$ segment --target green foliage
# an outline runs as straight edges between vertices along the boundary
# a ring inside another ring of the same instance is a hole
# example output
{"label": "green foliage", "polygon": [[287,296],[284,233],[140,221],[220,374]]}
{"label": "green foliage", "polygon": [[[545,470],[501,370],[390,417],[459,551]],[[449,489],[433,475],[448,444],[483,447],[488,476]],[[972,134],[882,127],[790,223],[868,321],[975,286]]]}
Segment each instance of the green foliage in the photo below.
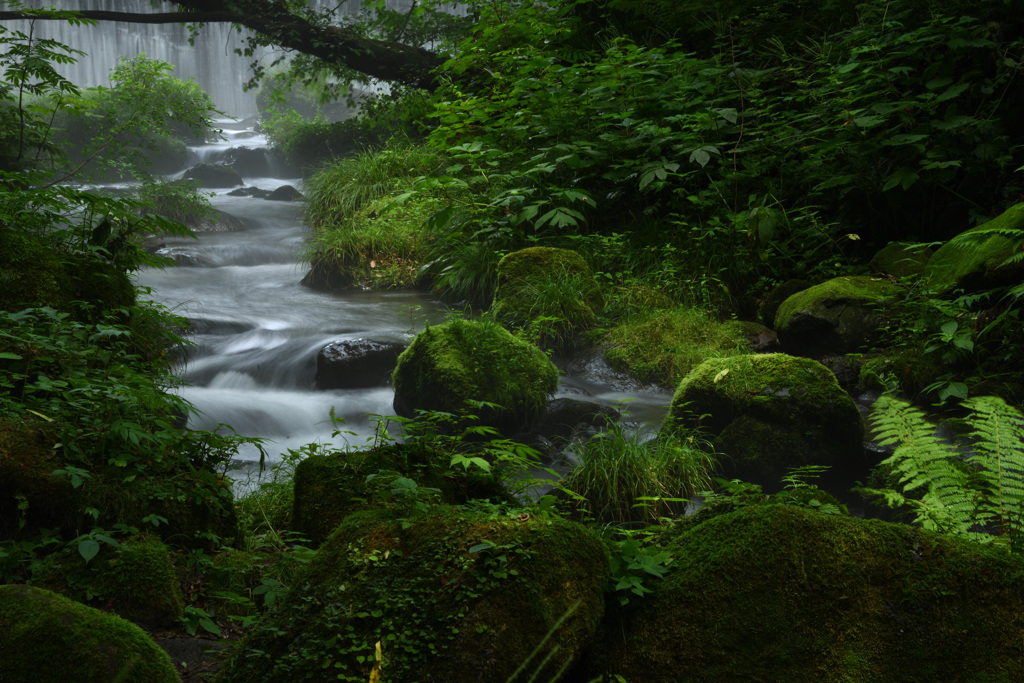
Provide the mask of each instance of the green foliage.
{"label": "green foliage", "polygon": [[56,164],[59,173],[96,178],[149,180],[151,166],[158,172],[169,173],[184,167],[187,157],[185,142],[203,141],[213,127],[213,117],[217,112],[210,97],[192,80],[182,81],[171,76],[172,65],[140,55],[133,58],[121,58],[110,74],[111,87],[88,88],[72,100],[47,103],[54,112],[58,143],[65,147],[68,155],[67,163]]}
{"label": "green foliage", "polygon": [[647,530],[634,531],[618,528],[606,540],[610,548],[611,571],[610,576],[611,589],[618,598],[620,605],[625,605],[630,602],[631,596],[644,597],[652,592],[650,585],[653,579],[662,579],[670,568],[673,560],[670,554],[656,545],[653,539],[655,532]]}
{"label": "green foliage", "polygon": [[498,482],[519,499],[535,498],[535,487],[546,482],[536,479],[536,474],[551,471],[540,465],[542,455],[532,447],[501,436],[495,428],[481,423],[478,412],[499,410],[500,406],[482,401],[467,400],[464,408],[456,413],[418,409],[414,418],[370,416],[378,420],[374,448],[379,448],[394,440],[389,431],[389,423],[400,426],[402,442],[428,450],[448,459],[448,476],[467,485],[475,474],[483,473],[494,476]]}
{"label": "green foliage", "polygon": [[384,148],[392,138],[419,140],[423,134],[422,129],[431,112],[429,100],[424,93],[395,87],[390,94],[360,99],[358,114],[340,121],[326,121],[318,114],[314,120],[298,111],[274,109],[265,114],[263,124],[273,145],[279,149],[288,163],[304,169],[317,168],[339,158],[354,156],[367,151]]}
{"label": "green foliage", "polygon": [[[32,31],[28,34],[0,26],[0,68],[3,72],[3,79],[0,83],[0,172],[17,171],[35,163],[44,155],[52,153],[49,137],[52,112],[37,102],[49,98],[59,102],[77,95],[79,89],[58,73],[55,65],[75,63],[84,53],[51,39],[37,38]],[[25,8],[19,0],[4,3],[8,9],[30,13],[45,18],[62,18],[73,26],[88,26],[95,22],[78,18],[72,13],[48,9]]]}
{"label": "green foliage", "polygon": [[[576,3],[498,3],[483,9],[476,34],[446,66],[454,81],[441,92],[432,142],[454,159],[447,174],[424,185],[452,190],[451,207],[461,222],[456,242],[488,242],[503,249],[517,249],[525,239],[553,240],[561,233],[629,234],[634,246],[675,249],[671,262],[676,286],[695,299],[714,293],[717,304],[736,309],[748,289],[763,278],[828,277],[848,271],[859,244],[886,241],[928,225],[935,236],[991,205],[992,184],[978,179],[996,177],[1010,162],[1017,134],[1003,123],[1015,100],[1009,85],[1021,69],[1021,41],[1004,40],[985,20],[919,13],[906,1],[885,10],[875,3],[866,4],[854,22],[821,21],[831,32],[820,42],[793,40],[792,22],[771,35],[776,18],[793,14],[787,5],[758,6],[757,19],[732,20],[725,9],[705,4],[680,10],[686,17],[711,12],[712,41],[698,57],[685,41],[658,40],[653,48],[623,37],[590,46],[584,54],[563,52],[575,21]],[[828,16],[853,18],[852,6],[845,5]],[[796,14],[815,22],[811,8],[802,6]]]}
{"label": "green foliage", "polygon": [[893,508],[907,506],[924,528],[960,535],[982,543],[996,543],[1016,552],[1021,549],[1020,537],[1024,524],[1024,458],[1021,446],[1024,435],[1024,415],[998,398],[982,396],[966,400],[961,405],[971,411],[965,421],[971,427],[960,444],[948,443],[940,438],[922,410],[885,394],[877,403],[872,419],[882,445],[896,445],[896,451],[881,465],[890,470],[896,489],[864,489],[865,493],[880,498]]}

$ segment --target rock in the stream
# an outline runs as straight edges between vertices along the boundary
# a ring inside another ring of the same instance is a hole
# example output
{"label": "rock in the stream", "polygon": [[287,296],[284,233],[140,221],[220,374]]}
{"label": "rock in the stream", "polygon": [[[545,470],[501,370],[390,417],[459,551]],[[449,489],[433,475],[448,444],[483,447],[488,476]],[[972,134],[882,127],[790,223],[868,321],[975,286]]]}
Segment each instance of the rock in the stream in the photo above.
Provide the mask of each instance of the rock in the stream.
{"label": "rock in the stream", "polygon": [[237,171],[229,166],[216,164],[200,163],[185,172],[184,178],[196,181],[201,187],[210,188],[227,188],[243,185],[241,176]]}
{"label": "rock in the stream", "polygon": [[318,389],[346,389],[384,386],[388,384],[398,357],[405,348],[403,344],[392,342],[384,342],[362,339],[336,341],[329,344],[320,351],[317,360],[316,384]]}
{"label": "rock in the stream", "polygon": [[304,199],[304,195],[291,185],[282,185],[271,192],[267,195],[266,199],[273,201],[295,201]]}

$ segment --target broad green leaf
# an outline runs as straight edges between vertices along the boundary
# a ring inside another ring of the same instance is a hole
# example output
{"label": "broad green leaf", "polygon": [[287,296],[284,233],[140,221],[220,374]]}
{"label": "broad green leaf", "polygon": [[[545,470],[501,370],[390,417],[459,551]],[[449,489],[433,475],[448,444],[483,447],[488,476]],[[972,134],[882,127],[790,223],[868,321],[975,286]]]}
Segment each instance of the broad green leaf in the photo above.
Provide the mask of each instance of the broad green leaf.
{"label": "broad green leaf", "polygon": [[97,541],[90,539],[82,540],[78,545],[78,551],[87,564],[99,553],[100,545]]}

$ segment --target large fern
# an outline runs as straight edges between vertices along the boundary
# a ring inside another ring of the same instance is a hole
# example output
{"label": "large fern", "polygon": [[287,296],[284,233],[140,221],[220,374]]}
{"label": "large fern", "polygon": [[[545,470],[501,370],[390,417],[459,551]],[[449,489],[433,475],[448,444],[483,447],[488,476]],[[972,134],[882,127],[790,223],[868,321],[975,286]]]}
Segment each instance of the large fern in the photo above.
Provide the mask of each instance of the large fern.
{"label": "large fern", "polygon": [[938,438],[922,410],[892,397],[883,396],[876,405],[871,418],[882,445],[897,445],[895,453],[881,464],[889,467],[899,489],[862,489],[865,493],[881,498],[891,507],[909,507],[922,527],[966,536],[982,543],[994,542],[1008,545],[1011,550],[1021,549],[1019,539],[1024,526],[1024,414],[996,397],[975,397],[962,403],[971,413],[967,420],[971,427],[966,446],[956,446]]}

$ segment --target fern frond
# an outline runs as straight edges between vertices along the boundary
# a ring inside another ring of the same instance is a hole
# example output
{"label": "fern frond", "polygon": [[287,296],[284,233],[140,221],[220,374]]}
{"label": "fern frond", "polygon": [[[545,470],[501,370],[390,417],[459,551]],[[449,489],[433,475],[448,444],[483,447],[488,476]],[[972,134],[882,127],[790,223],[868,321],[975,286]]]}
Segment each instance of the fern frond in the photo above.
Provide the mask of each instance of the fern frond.
{"label": "fern frond", "polygon": [[991,516],[998,519],[1001,534],[1016,537],[1021,531],[1020,521],[1024,507],[1024,414],[997,397],[976,397],[963,403],[973,411],[971,439],[974,452],[969,461],[978,466],[988,496]]}

